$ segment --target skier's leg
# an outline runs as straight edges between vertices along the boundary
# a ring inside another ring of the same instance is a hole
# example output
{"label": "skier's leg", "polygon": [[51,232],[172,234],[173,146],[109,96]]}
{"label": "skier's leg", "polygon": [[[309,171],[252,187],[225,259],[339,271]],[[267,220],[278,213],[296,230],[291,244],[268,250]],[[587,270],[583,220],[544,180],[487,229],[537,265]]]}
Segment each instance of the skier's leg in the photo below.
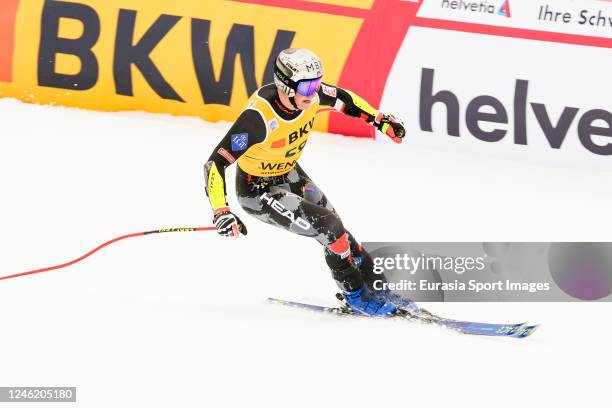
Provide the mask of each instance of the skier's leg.
{"label": "skier's leg", "polygon": [[[325,247],[328,262],[334,278],[342,290],[351,291],[361,287],[364,282],[359,269],[355,267],[351,250],[351,242],[340,218],[331,206],[318,205],[299,194],[301,186],[309,185],[319,191],[311,181],[304,179],[295,169],[283,176],[266,178],[254,177],[245,173],[237,168],[236,185],[238,201],[246,212],[262,221],[301,235],[313,237]],[[317,202],[324,202],[328,205],[326,198],[321,192]]]}
{"label": "skier's leg", "polygon": [[396,312],[396,306],[388,300],[386,294],[372,290],[365,284],[361,271],[355,264],[351,248],[351,236],[347,232],[335,211],[318,205],[291,191],[291,185],[299,179],[299,175],[294,171],[280,177],[268,178],[252,177],[238,169],[236,184],[238,200],[245,211],[263,221],[301,235],[313,237],[324,246],[328,254],[326,258],[332,270],[332,275],[343,292],[347,305],[356,312],[371,315],[389,315]]}
{"label": "skier's leg", "polygon": [[380,287],[380,283],[388,282],[383,274],[376,274],[374,271],[374,265],[371,256],[353,236],[349,231],[346,231],[346,235],[350,250],[350,255],[347,260],[342,258],[327,248],[325,248],[325,258],[328,265],[333,272],[347,267],[347,263],[359,270],[363,281],[366,283],[369,288],[374,289],[374,283],[378,281],[377,287]]}
{"label": "skier's leg", "polygon": [[[373,288],[375,281],[387,282],[383,274],[375,274],[373,270],[373,261],[369,254],[354,237],[350,232],[345,229],[346,235],[346,240],[349,245],[350,251],[347,257],[343,257],[334,252],[327,246],[325,246],[325,258],[334,278],[339,284],[340,288],[344,290],[351,290],[355,288],[356,282],[352,282],[351,279],[354,275],[352,269],[356,268],[360,271],[361,278],[359,282],[363,281],[367,284],[369,288]],[[291,191],[320,206],[324,206],[335,214],[338,214],[323,192],[298,163],[293,171],[288,174],[287,178],[290,184]]]}
{"label": "skier's leg", "polygon": [[[350,252],[347,258],[343,258],[329,249],[329,247],[325,246],[325,258],[334,278],[338,282],[342,282],[347,281],[345,285],[339,286],[343,289],[355,287],[349,280],[345,278],[347,268],[351,266],[356,267],[360,271],[363,281],[372,289],[375,281],[387,282],[383,274],[375,274],[373,270],[373,262],[369,254],[363,249],[361,245],[350,232],[345,230],[346,234],[346,239],[349,245]],[[336,214],[336,211],[320,188],[312,180],[298,163],[294,170],[287,175],[291,190],[294,193],[300,195],[309,201],[326,208]],[[349,272],[348,277],[352,276]]]}

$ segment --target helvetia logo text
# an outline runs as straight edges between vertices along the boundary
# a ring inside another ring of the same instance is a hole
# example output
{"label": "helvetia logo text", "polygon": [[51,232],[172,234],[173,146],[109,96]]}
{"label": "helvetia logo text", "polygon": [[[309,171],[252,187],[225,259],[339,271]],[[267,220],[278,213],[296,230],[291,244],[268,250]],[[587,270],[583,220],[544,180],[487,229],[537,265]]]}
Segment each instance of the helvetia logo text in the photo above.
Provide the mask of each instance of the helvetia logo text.
{"label": "helvetia logo text", "polygon": [[441,8],[470,12],[490,14],[497,14],[506,17],[511,17],[510,0],[496,1],[498,2],[483,0],[479,1],[475,0],[441,0]]}
{"label": "helvetia logo text", "polygon": [[[528,145],[530,140],[544,137],[551,149],[561,149],[565,140],[569,137],[574,137],[569,131],[572,124],[577,123],[577,136],[582,146],[590,152],[599,155],[612,155],[612,112],[605,109],[595,109],[587,110],[571,106],[565,106],[557,117],[551,117],[551,109],[542,101],[531,101],[528,94],[529,80],[515,79],[514,100],[505,102],[493,96],[484,94],[471,99],[464,108],[465,100],[449,89],[434,88],[434,78],[435,70],[430,68],[422,68],[419,108],[420,130],[433,133],[433,106],[444,106],[446,115],[446,133],[450,136],[461,137],[461,120],[465,121],[468,132],[474,137],[485,142],[499,142],[509,135],[508,125],[513,124],[513,142],[517,145]],[[532,114],[535,118],[538,128],[530,128],[528,133],[528,119]],[[440,132],[444,122],[437,120],[435,131]],[[487,123],[485,130],[482,125]]]}

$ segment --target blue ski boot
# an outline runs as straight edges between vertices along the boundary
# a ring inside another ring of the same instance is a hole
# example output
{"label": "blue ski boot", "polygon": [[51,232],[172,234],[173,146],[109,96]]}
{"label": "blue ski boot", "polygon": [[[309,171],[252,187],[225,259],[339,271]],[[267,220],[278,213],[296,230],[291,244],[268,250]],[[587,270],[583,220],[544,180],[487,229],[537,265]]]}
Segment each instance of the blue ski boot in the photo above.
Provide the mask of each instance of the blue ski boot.
{"label": "blue ski boot", "polygon": [[358,314],[362,314],[370,316],[387,317],[394,315],[398,310],[396,306],[389,300],[384,292],[372,290],[364,286],[361,288],[352,292],[348,292],[344,291],[337,296],[349,310]]}

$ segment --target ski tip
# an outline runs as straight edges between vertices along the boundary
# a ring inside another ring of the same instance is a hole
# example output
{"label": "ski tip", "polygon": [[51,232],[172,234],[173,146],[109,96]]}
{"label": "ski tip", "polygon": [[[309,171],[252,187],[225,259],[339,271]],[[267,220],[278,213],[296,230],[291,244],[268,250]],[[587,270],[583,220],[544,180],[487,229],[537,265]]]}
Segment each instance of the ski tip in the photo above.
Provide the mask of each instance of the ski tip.
{"label": "ski tip", "polygon": [[528,337],[534,333],[539,327],[540,326],[539,324],[529,325],[525,324],[515,332],[512,336],[513,337],[520,338],[524,338]]}
{"label": "ski tip", "polygon": [[269,303],[279,304],[284,305],[291,305],[295,303],[296,302],[293,302],[281,299],[270,297],[269,297],[265,300]]}
{"label": "ski tip", "polygon": [[481,323],[454,321],[441,321],[442,325],[460,332],[464,334],[504,337],[524,338],[529,336],[540,326],[536,325],[531,325],[527,322],[512,324],[499,324]]}

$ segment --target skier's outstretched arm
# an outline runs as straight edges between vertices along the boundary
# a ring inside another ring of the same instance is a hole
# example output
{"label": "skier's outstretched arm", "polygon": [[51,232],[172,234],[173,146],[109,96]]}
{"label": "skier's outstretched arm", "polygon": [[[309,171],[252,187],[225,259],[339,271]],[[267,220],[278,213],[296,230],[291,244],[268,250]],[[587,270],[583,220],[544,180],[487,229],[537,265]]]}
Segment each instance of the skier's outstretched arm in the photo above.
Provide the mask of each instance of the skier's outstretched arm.
{"label": "skier's outstretched arm", "polygon": [[340,112],[353,117],[359,118],[375,127],[380,131],[388,136],[397,143],[400,143],[405,135],[405,130],[402,121],[392,115],[382,113],[374,108],[366,101],[351,91],[347,90],[328,84],[322,83],[318,93],[321,105],[329,106]]}
{"label": "skier's outstretched arm", "polygon": [[232,213],[227,202],[226,193],[225,169],[236,161],[250,147],[255,144],[260,143],[265,139],[266,131],[265,122],[257,111],[250,109],[245,109],[215,149],[204,166],[205,189],[213,211],[213,221],[220,235],[225,236],[237,237],[241,234],[247,235],[247,229],[240,219]]}

